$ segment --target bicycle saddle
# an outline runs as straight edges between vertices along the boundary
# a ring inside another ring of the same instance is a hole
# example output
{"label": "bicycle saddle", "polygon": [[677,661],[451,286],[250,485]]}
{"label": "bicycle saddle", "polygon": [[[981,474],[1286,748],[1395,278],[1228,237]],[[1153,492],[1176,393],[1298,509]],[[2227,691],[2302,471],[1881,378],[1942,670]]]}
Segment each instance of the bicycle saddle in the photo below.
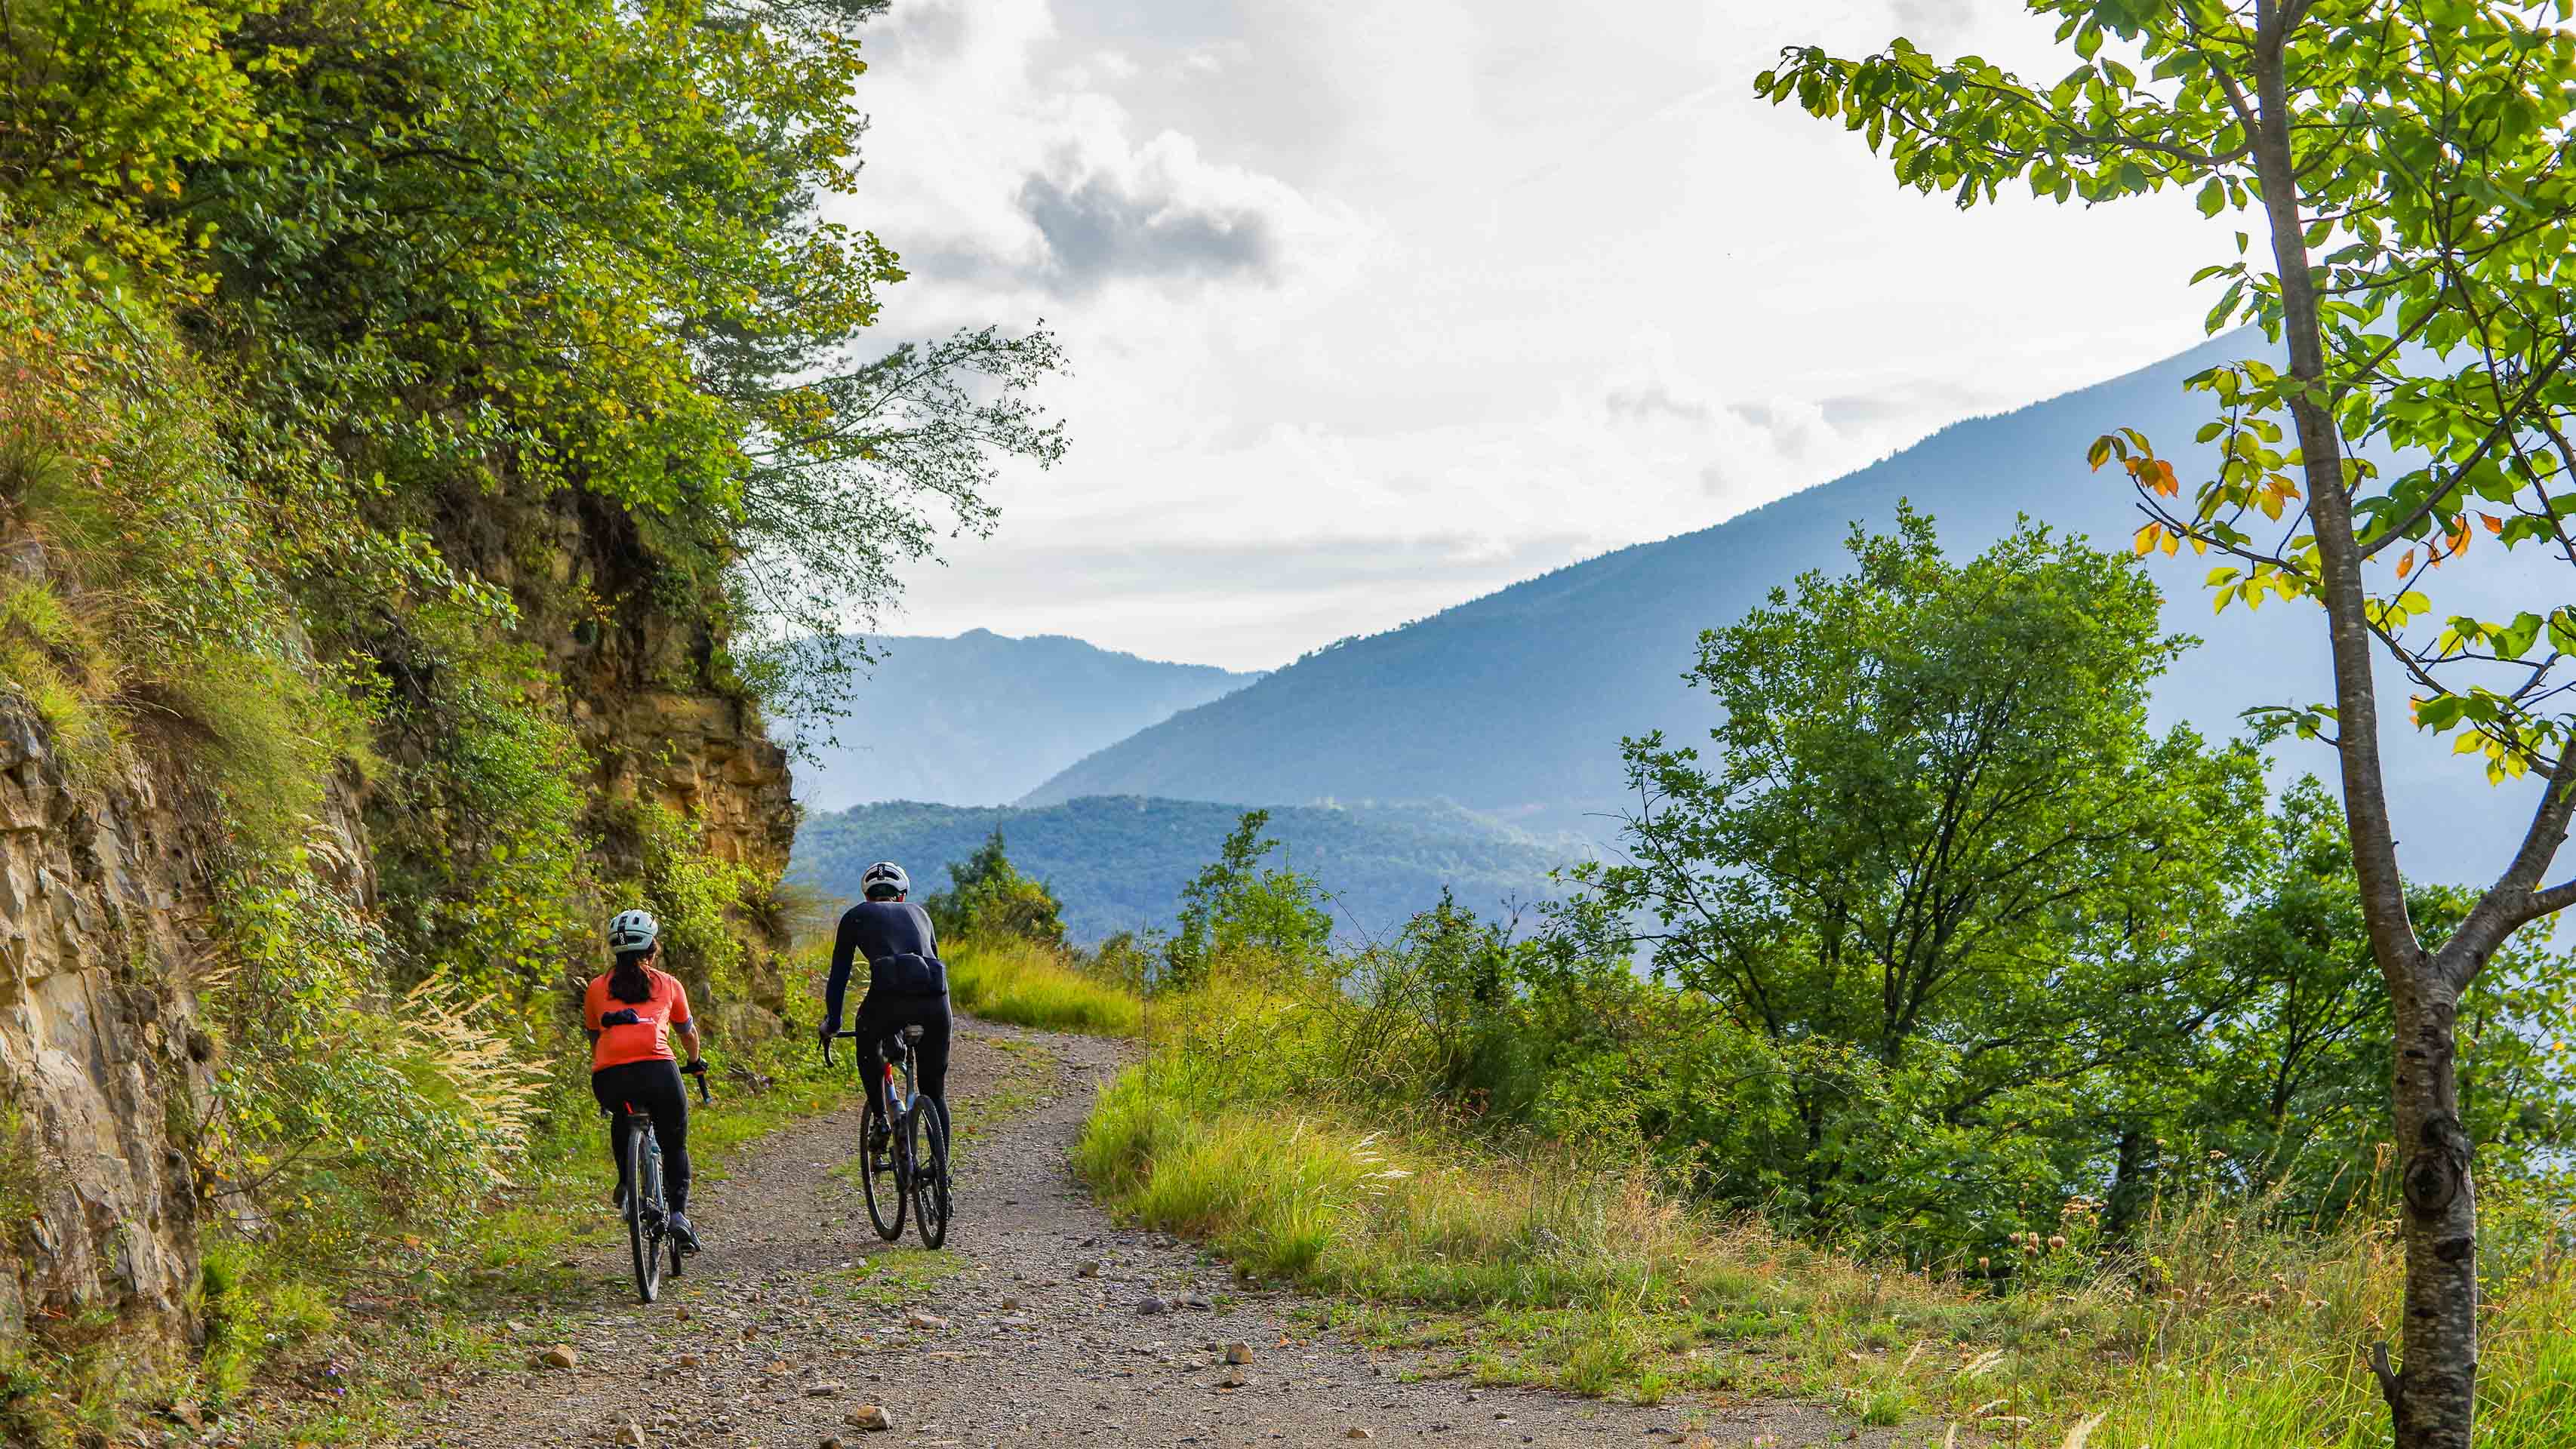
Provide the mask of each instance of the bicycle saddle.
{"label": "bicycle saddle", "polygon": [[905,1026],[901,1030],[901,1036],[907,1041],[919,1041],[924,1035],[925,1028],[918,1024]]}

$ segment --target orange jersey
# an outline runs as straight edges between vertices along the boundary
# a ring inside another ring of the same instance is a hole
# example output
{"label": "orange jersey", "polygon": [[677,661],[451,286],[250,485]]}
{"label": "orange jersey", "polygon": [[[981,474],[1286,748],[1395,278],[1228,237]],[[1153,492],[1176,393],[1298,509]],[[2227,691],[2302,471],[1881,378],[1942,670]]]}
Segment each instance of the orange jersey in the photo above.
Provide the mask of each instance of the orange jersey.
{"label": "orange jersey", "polygon": [[[673,975],[646,966],[649,994],[647,1001],[633,1004],[609,996],[609,974],[592,978],[585,993],[584,1015],[587,1028],[596,1034],[593,1071],[648,1060],[677,1060],[666,1038],[666,1028],[689,1026],[691,1019],[685,988]],[[603,1025],[603,1017],[632,1012],[633,1021]]]}

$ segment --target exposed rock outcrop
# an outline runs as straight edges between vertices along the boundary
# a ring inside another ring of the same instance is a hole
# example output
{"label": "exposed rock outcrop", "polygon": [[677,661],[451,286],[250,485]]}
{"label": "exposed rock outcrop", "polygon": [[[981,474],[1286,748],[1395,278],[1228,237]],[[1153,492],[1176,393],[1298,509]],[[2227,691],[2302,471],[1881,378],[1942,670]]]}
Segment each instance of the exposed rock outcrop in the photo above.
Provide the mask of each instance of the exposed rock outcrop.
{"label": "exposed rock outcrop", "polygon": [[[0,703],[0,1098],[8,1137],[0,1150],[0,1200],[9,1216],[0,1243],[0,1340],[93,1310],[109,1310],[144,1339],[172,1340],[194,1333],[187,1309],[198,1275],[199,1224],[208,1200],[188,1139],[208,1106],[217,1046],[201,1021],[197,990],[211,962],[211,811],[167,761],[147,749],[89,788],[76,787],[41,724],[21,706]],[[315,858],[363,874],[363,831],[337,798]],[[365,894],[363,878],[341,881]]]}
{"label": "exposed rock outcrop", "polygon": [[[0,1349],[37,1328],[108,1310],[138,1348],[177,1346],[200,1333],[191,1313],[204,1228],[219,1199],[200,1173],[192,1138],[211,1107],[221,1050],[199,997],[212,988],[218,811],[188,784],[189,741],[141,739],[105,780],[72,778],[38,718],[0,689]],[[775,880],[795,828],[787,764],[745,692],[720,678],[721,645],[708,624],[660,601],[640,572],[631,528],[621,516],[566,498],[459,556],[519,598],[521,637],[540,643],[560,682],[562,708],[593,763],[595,799],[657,802],[698,821],[707,852]],[[310,845],[315,862],[357,901],[375,899],[367,834],[354,796],[335,790]],[[735,924],[752,949],[753,1002],[720,1003],[738,1020],[779,1009],[780,924],[747,911]],[[636,868],[612,833],[604,868],[619,875]]]}

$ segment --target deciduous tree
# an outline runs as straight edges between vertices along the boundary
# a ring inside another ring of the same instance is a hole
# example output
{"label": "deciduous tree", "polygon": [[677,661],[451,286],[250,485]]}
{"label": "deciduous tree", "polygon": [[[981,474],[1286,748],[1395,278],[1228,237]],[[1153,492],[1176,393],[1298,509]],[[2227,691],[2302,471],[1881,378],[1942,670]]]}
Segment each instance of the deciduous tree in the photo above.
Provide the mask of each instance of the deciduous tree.
{"label": "deciduous tree", "polygon": [[[2576,880],[2547,881],[2576,803],[2568,687],[2576,630],[2563,576],[2512,618],[2481,618],[2436,604],[2430,569],[2456,576],[2512,549],[2536,548],[2575,563],[2576,276],[2566,268],[2576,203],[2568,146],[2576,105],[2576,41],[2567,0],[2026,0],[2073,53],[2065,76],[2030,82],[1976,56],[1940,61],[1904,41],[1859,60],[1796,47],[1756,82],[1760,94],[1842,122],[1892,159],[1900,183],[1982,204],[2017,182],[2043,197],[2094,204],[2179,188],[2209,217],[2250,212],[2251,224],[2198,275],[2223,284],[2210,327],[2252,319],[2286,352],[2286,369],[2252,357],[2192,379],[2212,396],[2216,473],[2191,477],[2135,431],[2107,436],[2093,452],[2134,479],[2146,514],[2139,551],[2214,553],[2217,606],[2279,597],[2314,602],[2333,664],[2333,700],[2285,703],[2277,718],[2335,746],[2362,914],[2393,1012],[2393,1110],[2404,1166],[2407,1285],[2402,1370],[2376,1362],[2403,1449],[2464,1449],[2472,1437],[2477,1355],[2476,1206],[2458,1085],[2458,1015],[2464,991],[2517,929],[2576,902]],[[2455,733],[2496,779],[2538,774],[2548,785],[2510,843],[2511,861],[2436,946],[2410,916],[2384,789],[2376,676],[2385,667],[2413,684],[2417,727]]]}
{"label": "deciduous tree", "polygon": [[[2036,1130],[2160,1055],[2223,1012],[2227,1000],[2193,928],[2217,920],[2259,837],[2261,780],[2250,750],[2211,748],[2183,727],[2158,738],[2146,726],[2147,686],[2191,641],[2160,633],[2157,596],[2138,566],[2031,525],[1964,564],[1941,555],[1929,519],[1904,509],[1894,535],[1852,537],[1853,573],[1805,575],[1733,626],[1705,634],[1691,678],[1723,712],[1711,758],[1651,735],[1626,749],[1641,805],[1628,822],[1629,862],[1590,872],[1612,912],[1646,916],[1656,968],[1713,1003],[1774,1062],[1785,1110],[1771,1185],[1825,1226],[1935,1211],[1962,1233],[2039,1166],[2015,1155],[2088,1152],[2078,1133]],[[1995,1174],[1995,1192],[1979,1193],[1966,1178]]]}

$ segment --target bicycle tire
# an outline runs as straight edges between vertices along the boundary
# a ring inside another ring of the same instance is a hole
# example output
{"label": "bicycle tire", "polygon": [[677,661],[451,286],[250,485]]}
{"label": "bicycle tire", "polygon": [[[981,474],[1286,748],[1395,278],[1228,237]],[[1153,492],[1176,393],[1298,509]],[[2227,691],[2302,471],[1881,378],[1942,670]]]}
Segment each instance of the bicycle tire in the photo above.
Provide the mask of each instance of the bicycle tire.
{"label": "bicycle tire", "polygon": [[626,1208],[635,1283],[641,1303],[649,1305],[656,1301],[660,1279],[660,1239],[653,1210],[658,1209],[661,1193],[658,1156],[649,1125],[628,1133],[627,1143],[629,1191]]}
{"label": "bicycle tire", "polygon": [[884,1117],[872,1099],[863,1111],[860,1162],[862,1186],[872,1224],[882,1239],[891,1243],[899,1238],[904,1226],[906,1203],[895,1135],[890,1129],[885,1132],[887,1164],[882,1185],[879,1170],[867,1151],[868,1125],[885,1123]]}
{"label": "bicycle tire", "polygon": [[951,1189],[949,1174],[949,1130],[944,1106],[934,1099],[924,1098],[909,1115],[908,1131],[912,1141],[914,1216],[917,1231],[925,1247],[935,1251],[943,1246],[950,1225]]}

